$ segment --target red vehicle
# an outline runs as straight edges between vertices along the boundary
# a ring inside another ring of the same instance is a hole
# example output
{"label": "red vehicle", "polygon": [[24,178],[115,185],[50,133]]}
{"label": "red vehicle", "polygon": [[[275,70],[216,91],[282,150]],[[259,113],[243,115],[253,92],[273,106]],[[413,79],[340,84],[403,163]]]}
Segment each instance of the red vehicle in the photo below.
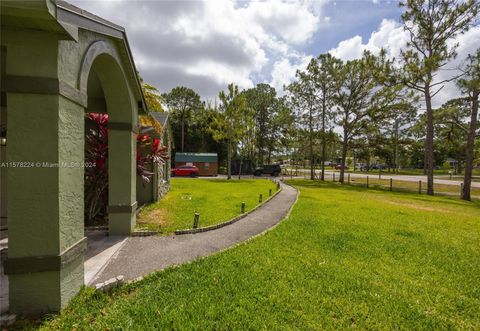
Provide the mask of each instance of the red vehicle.
{"label": "red vehicle", "polygon": [[174,169],[172,169],[172,176],[186,176],[195,177],[199,175],[199,170],[196,166],[192,166],[184,165],[185,166],[180,166]]}
{"label": "red vehicle", "polygon": [[349,167],[341,164],[337,164],[335,167],[336,171],[337,170],[343,169],[342,168],[346,170],[350,168]]}

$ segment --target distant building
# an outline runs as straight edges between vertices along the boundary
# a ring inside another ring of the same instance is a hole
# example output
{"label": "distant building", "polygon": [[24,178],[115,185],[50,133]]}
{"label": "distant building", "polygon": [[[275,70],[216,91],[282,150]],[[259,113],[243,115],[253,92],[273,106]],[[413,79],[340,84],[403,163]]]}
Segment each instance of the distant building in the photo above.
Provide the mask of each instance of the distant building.
{"label": "distant building", "polygon": [[199,175],[204,176],[218,176],[218,157],[217,153],[181,153],[177,152],[175,155],[175,168],[184,165],[191,165],[196,166],[199,170]]}

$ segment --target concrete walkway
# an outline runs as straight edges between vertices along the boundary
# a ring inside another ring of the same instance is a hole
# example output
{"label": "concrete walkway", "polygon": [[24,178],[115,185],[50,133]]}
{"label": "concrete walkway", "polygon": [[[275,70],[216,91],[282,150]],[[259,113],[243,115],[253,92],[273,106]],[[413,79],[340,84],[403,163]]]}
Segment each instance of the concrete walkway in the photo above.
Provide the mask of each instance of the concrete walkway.
{"label": "concrete walkway", "polygon": [[90,283],[96,284],[120,275],[124,276],[127,281],[170,266],[180,264],[191,261],[197,258],[206,256],[244,241],[269,229],[279,223],[286,216],[296,200],[297,190],[289,186],[282,184],[282,191],[263,206],[235,223],[222,228],[203,233],[163,237],[159,236],[145,237],[129,237],[123,246],[96,277]]}

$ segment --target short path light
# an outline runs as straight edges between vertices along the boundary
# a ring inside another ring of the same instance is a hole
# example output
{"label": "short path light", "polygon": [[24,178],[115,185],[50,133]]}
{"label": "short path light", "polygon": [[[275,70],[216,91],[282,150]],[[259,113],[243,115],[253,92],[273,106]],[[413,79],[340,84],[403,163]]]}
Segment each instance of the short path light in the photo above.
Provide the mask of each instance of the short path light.
{"label": "short path light", "polygon": [[194,218],[193,227],[194,229],[198,228],[200,214],[197,212],[194,213]]}
{"label": "short path light", "polygon": [[259,203],[261,203],[263,199],[263,195],[261,193],[259,196]]}
{"label": "short path light", "polygon": [[241,212],[242,214],[245,213],[245,202],[242,202],[241,205]]}

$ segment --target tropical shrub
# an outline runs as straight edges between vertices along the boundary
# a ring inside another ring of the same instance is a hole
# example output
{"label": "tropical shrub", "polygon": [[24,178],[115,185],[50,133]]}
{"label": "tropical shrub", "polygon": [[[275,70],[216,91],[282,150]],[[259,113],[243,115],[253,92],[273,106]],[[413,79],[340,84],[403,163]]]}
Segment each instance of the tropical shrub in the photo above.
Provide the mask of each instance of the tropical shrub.
{"label": "tropical shrub", "polygon": [[[106,223],[108,200],[108,114],[87,113],[86,118],[85,157],[85,177],[85,188],[84,201],[85,205],[84,214],[86,225],[105,225]],[[153,174],[149,169],[151,164],[164,162],[169,158],[167,148],[161,145],[160,140],[147,134],[137,134],[136,172],[143,182],[148,183]]]}

